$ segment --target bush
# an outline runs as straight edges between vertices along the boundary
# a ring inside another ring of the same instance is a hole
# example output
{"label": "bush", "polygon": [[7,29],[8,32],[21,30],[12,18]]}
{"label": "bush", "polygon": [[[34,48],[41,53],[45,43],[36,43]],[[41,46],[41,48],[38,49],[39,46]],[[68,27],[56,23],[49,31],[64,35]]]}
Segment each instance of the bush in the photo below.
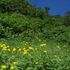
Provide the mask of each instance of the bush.
{"label": "bush", "polygon": [[59,42],[66,42],[64,43],[70,42],[69,39],[70,38],[69,31],[70,28],[65,26],[64,26],[63,22],[63,18],[48,17],[46,20],[46,18],[43,20],[39,18],[34,18],[27,16],[21,15],[23,14],[17,13],[16,12],[11,14],[6,13],[2,14],[1,12],[0,15],[0,36],[1,38],[5,38],[10,37],[8,38],[15,37],[19,37],[19,36],[24,38],[25,37],[36,38],[37,37],[47,39],[55,40]]}

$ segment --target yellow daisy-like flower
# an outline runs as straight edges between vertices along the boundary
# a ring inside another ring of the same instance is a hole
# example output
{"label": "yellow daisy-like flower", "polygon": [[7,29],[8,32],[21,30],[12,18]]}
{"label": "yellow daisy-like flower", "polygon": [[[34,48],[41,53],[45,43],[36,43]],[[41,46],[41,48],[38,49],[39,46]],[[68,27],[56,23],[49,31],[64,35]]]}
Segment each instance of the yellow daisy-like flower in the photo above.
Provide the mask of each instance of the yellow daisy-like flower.
{"label": "yellow daisy-like flower", "polygon": [[13,47],[12,52],[14,52],[18,49],[14,48]]}
{"label": "yellow daisy-like flower", "polygon": [[33,47],[29,47],[30,50],[34,50],[34,48]]}
{"label": "yellow daisy-like flower", "polygon": [[46,44],[40,44],[40,47],[42,47],[46,46]]}
{"label": "yellow daisy-like flower", "polygon": [[37,62],[36,60],[35,64],[39,64],[38,60]]}
{"label": "yellow daisy-like flower", "polygon": [[15,67],[14,66],[10,66],[10,70],[13,70]]}
{"label": "yellow daisy-like flower", "polygon": [[2,65],[1,67],[2,69],[6,69],[8,67],[6,65]]}
{"label": "yellow daisy-like flower", "polygon": [[28,54],[28,49],[26,49],[23,51],[24,55]]}
{"label": "yellow daisy-like flower", "polygon": [[23,48],[23,50],[26,50],[26,48]]}
{"label": "yellow daisy-like flower", "polygon": [[11,51],[9,47],[7,50],[10,51]]}
{"label": "yellow daisy-like flower", "polygon": [[2,50],[6,51],[7,49],[6,45],[5,47],[2,48]]}
{"label": "yellow daisy-like flower", "polygon": [[12,63],[15,65],[18,63],[15,61]]}
{"label": "yellow daisy-like flower", "polygon": [[19,48],[18,51],[21,51],[23,49]]}
{"label": "yellow daisy-like flower", "polygon": [[47,53],[49,51],[45,50],[44,53]]}
{"label": "yellow daisy-like flower", "polygon": [[1,47],[5,47],[6,45],[7,44],[2,44]]}
{"label": "yellow daisy-like flower", "polygon": [[9,46],[6,47],[9,48]]}

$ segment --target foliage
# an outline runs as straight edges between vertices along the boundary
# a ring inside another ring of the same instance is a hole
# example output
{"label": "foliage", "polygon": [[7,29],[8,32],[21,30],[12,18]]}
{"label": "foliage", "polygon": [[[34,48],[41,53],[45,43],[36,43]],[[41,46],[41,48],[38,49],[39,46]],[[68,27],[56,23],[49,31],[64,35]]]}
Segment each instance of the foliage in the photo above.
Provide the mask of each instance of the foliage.
{"label": "foliage", "polygon": [[70,41],[70,19],[69,12],[66,17],[65,15],[64,17],[58,15],[54,16],[50,16],[48,12],[49,10],[49,8],[41,9],[36,7],[29,4],[27,0],[0,0],[0,69],[3,70],[70,70],[70,63],[69,65],[70,60],[70,56],[68,56],[70,52],[70,47],[69,49]]}
{"label": "foliage", "polygon": [[45,11],[39,8],[38,9],[35,7],[29,4],[27,0],[0,0],[0,12],[5,13],[6,12],[10,13],[14,12],[18,12],[27,16],[28,15],[34,17],[39,17],[43,18],[44,16]]}
{"label": "foliage", "polygon": [[27,37],[34,38],[38,37],[41,38],[52,39],[57,41],[60,42],[70,43],[70,39],[69,41],[70,37],[70,35],[69,32],[70,34],[69,30],[70,28],[65,26],[63,22],[64,22],[62,17],[56,17],[58,18],[54,17],[47,17],[47,20],[45,17],[44,20],[43,20],[39,18],[34,18],[27,16],[27,17],[19,13],[15,13],[17,12],[10,14],[6,13],[2,14],[1,12],[0,15],[0,37],[3,38],[19,37],[23,37],[23,38]]}
{"label": "foliage", "polygon": [[[19,45],[20,46],[16,45],[15,47],[13,43],[10,47],[7,43],[4,42],[0,43],[0,69],[10,70],[14,70],[12,69],[17,70],[23,69],[26,70],[40,70],[38,69],[43,70],[48,70],[46,69],[50,70],[54,69],[59,70],[59,69],[64,70],[62,69],[69,70],[70,68],[70,63],[69,65],[70,57],[70,56],[66,56],[69,54],[70,50],[69,50],[67,45],[53,44],[51,42],[50,43],[48,42],[47,44],[45,40],[38,39],[35,41],[35,40],[32,42],[22,41],[20,43],[18,42],[17,41],[17,45],[19,43]],[[38,42],[36,43],[38,44],[34,44],[34,42]],[[16,43],[15,40],[14,43]],[[8,42],[10,45],[9,41]],[[51,43],[51,45],[49,44]],[[12,44],[12,41],[11,42]]]}

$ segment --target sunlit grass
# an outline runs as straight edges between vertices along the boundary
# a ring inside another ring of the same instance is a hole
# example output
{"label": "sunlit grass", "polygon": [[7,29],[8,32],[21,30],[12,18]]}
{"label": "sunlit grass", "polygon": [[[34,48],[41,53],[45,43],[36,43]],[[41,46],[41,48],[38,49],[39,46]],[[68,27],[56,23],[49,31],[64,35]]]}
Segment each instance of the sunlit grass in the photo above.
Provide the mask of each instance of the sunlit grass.
{"label": "sunlit grass", "polygon": [[11,43],[9,41],[3,42],[0,43],[0,69],[5,70],[3,69],[10,70],[21,70],[19,69],[26,70],[40,70],[38,69],[47,70],[45,69],[52,70],[52,69],[55,70],[53,69],[60,70],[69,70],[70,68],[70,63],[69,65],[70,57],[69,55],[70,51],[69,46],[64,44],[65,45],[63,45],[56,43],[49,42],[45,40],[42,40],[38,39],[38,41],[36,40],[34,40],[37,41],[37,45],[36,43],[35,45],[36,42],[35,43],[33,42],[24,41],[20,41],[20,43],[16,41],[17,44],[16,44],[14,48],[15,41],[13,40],[14,43],[12,45],[12,40]]}

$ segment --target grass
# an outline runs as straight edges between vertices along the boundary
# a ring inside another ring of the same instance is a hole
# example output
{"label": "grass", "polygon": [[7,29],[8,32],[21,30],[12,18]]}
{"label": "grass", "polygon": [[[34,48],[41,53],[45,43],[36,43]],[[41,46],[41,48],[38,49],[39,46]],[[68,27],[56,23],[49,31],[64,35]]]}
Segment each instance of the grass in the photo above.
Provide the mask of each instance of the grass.
{"label": "grass", "polygon": [[[63,16],[65,17],[59,16],[52,16],[50,15],[46,16],[46,12],[40,9],[37,9],[33,7],[27,3],[26,4],[24,0],[24,4],[20,5],[21,0],[18,2],[20,0],[14,0],[4,1],[2,0],[0,6],[2,7],[0,8],[2,12],[0,12],[0,70],[70,70],[70,26],[69,21],[70,23],[70,17]],[[16,5],[15,3],[16,1]],[[10,3],[12,4],[9,4]],[[47,13],[48,15],[48,12]]]}
{"label": "grass", "polygon": [[56,42],[52,41],[48,41],[41,39],[34,39],[30,41],[26,40],[22,40],[16,39],[8,40],[2,39],[0,42],[0,69],[3,70],[70,70],[70,63],[69,65],[70,59],[70,55],[69,57],[70,53],[70,50],[68,45],[64,44],[62,45]]}

